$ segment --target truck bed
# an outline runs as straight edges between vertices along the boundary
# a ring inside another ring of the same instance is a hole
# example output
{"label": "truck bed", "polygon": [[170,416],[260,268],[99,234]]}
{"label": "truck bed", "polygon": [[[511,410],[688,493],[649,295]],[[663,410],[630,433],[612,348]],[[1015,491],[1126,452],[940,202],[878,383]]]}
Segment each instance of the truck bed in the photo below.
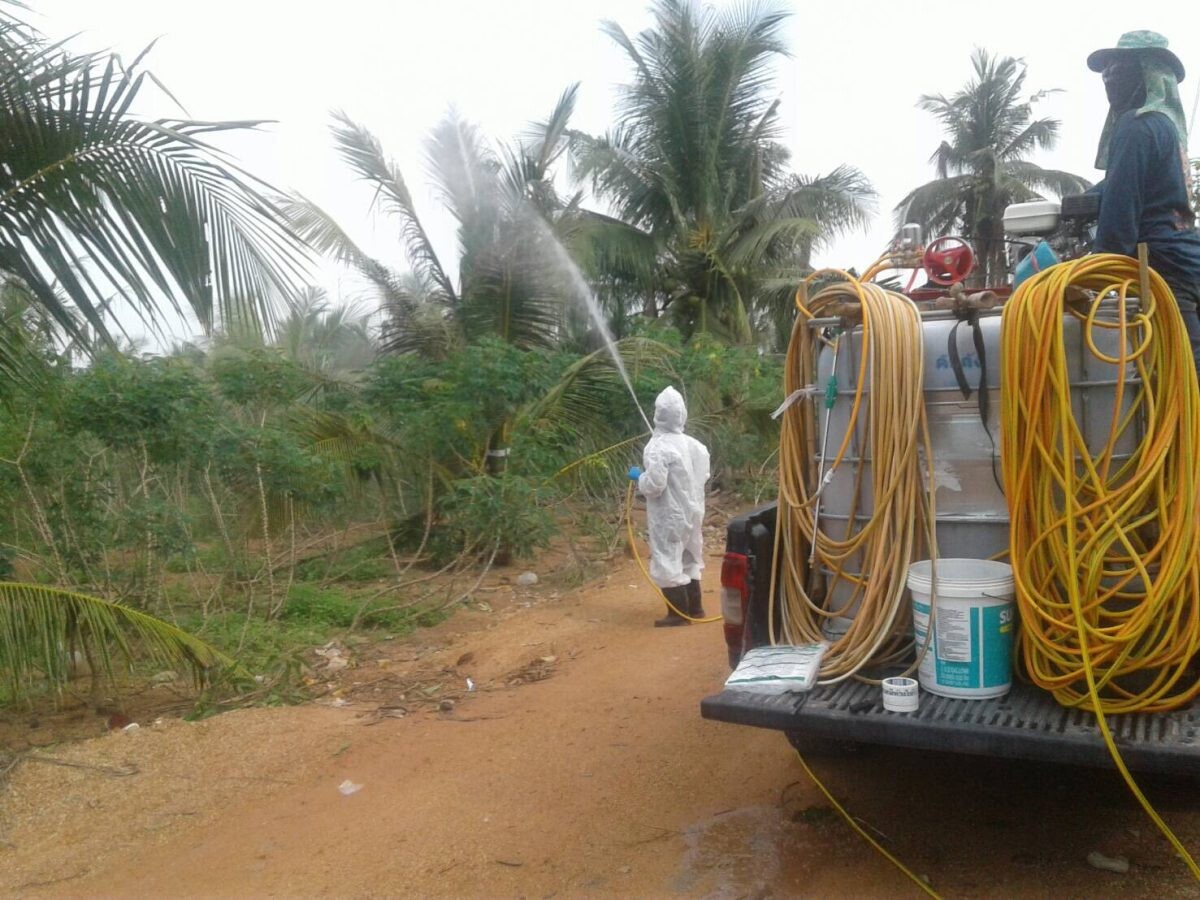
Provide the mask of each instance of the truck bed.
{"label": "truck bed", "polygon": [[[922,691],[920,710],[907,714],[884,711],[879,687],[851,680],[802,694],[767,696],[727,690],[701,701],[702,717],[713,720],[798,733],[814,737],[1062,763],[1111,767],[1112,762],[1092,714],[1059,706],[1049,694],[1028,685],[1015,684],[1007,697],[989,700],[947,699]],[[1170,714],[1109,716],[1108,722],[1125,762],[1133,770],[1200,776],[1200,703]]]}

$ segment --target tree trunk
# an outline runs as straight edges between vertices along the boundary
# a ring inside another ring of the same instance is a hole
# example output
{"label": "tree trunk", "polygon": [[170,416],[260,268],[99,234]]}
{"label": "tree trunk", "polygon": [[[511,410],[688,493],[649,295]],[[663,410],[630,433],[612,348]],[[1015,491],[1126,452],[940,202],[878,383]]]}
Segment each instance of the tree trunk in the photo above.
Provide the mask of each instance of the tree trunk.
{"label": "tree trunk", "polygon": [[[509,452],[507,434],[509,429],[506,422],[494,431],[489,439],[485,462],[485,470],[488,475],[494,477],[500,477],[506,472]],[[511,548],[506,545],[499,545],[494,555],[494,563],[505,567],[511,563]]]}

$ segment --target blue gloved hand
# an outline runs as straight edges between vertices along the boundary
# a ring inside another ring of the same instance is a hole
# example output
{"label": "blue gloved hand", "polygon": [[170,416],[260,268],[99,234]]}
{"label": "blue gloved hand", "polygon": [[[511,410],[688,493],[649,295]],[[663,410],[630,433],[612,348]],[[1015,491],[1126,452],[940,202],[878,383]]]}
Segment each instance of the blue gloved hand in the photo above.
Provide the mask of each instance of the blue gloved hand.
{"label": "blue gloved hand", "polygon": [[636,465],[629,468],[628,476],[631,481],[637,482],[642,474],[642,470]]}

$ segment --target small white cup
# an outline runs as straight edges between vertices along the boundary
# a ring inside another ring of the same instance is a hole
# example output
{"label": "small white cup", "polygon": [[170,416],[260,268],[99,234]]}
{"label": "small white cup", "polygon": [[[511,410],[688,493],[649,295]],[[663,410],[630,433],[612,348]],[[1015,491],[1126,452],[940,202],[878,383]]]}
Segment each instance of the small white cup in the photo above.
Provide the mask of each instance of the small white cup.
{"label": "small white cup", "polygon": [[888,711],[904,713],[917,711],[919,704],[919,692],[917,679],[905,677],[893,677],[882,679],[883,706]]}

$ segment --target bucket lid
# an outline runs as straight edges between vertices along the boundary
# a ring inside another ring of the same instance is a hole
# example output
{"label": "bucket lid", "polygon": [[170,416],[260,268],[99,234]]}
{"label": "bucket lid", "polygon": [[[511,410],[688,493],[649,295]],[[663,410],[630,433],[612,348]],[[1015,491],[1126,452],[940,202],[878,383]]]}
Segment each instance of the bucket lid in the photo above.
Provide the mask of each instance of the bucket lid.
{"label": "bucket lid", "polygon": [[[1011,565],[993,560],[957,558],[943,558],[936,561],[938,594],[980,596],[989,593],[1012,593],[1014,586]],[[912,564],[908,572],[907,585],[911,589],[927,593],[932,589],[933,561],[924,560]]]}

